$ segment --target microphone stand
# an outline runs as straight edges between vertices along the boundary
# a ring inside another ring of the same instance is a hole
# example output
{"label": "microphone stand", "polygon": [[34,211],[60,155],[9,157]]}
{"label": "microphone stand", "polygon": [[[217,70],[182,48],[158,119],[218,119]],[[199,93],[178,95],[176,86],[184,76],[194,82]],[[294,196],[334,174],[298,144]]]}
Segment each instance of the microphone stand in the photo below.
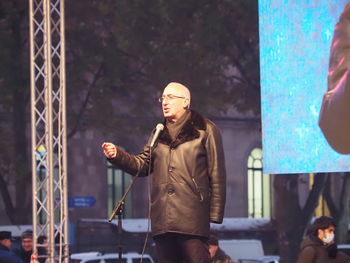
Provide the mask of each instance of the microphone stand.
{"label": "microphone stand", "polygon": [[121,243],[122,227],[122,215],[123,207],[125,203],[125,200],[128,194],[135,182],[139,176],[141,169],[142,171],[143,165],[142,167],[136,174],[133,178],[132,182],[130,184],[122,197],[116,204],[108,220],[110,223],[117,214],[118,218],[118,235],[119,233],[118,242],[118,262],[121,263],[122,263],[122,249],[123,247]]}
{"label": "microphone stand", "polygon": [[[122,246],[121,242],[122,226],[122,209],[125,203],[125,200],[127,195],[131,189],[135,182],[139,176],[140,173],[143,168],[144,162],[143,164],[133,178],[132,182],[131,182],[126,191],[120,200],[118,201],[113,210],[112,213],[108,219],[110,223],[117,214],[118,216],[118,232],[119,236],[118,241],[118,250],[119,258],[117,262],[122,263]],[[156,140],[159,135],[160,132],[164,129],[164,125],[159,123],[156,127],[156,131],[153,136],[152,140],[149,147],[149,152],[150,150],[149,156],[150,160],[149,161],[149,165],[148,170],[150,174],[152,151]],[[142,263],[142,257],[141,259],[141,263]]]}

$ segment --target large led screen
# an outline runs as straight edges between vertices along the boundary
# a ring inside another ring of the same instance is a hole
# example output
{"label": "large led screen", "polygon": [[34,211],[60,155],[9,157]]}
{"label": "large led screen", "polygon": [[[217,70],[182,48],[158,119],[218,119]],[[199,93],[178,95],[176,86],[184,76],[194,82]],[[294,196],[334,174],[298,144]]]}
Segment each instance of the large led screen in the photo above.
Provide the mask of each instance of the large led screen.
{"label": "large led screen", "polygon": [[327,89],[327,78],[330,49],[334,28],[348,0],[325,0],[321,1],[313,0],[259,0],[260,65],[261,71],[261,89],[262,123],[264,167],[264,172],[276,174],[287,173],[337,172],[350,170],[350,155],[343,155],[336,152],[329,146],[318,125],[318,120],[323,96]]}

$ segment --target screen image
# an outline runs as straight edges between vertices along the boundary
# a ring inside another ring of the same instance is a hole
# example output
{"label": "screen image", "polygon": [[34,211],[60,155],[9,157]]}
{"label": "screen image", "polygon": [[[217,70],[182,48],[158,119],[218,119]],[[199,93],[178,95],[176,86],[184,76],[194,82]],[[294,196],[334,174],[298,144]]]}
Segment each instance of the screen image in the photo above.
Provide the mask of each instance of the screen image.
{"label": "screen image", "polygon": [[318,119],[323,97],[327,90],[327,78],[331,43],[335,26],[344,8],[348,1],[286,0],[259,0],[259,21],[260,55],[262,124],[264,167],[264,172],[272,174],[296,173],[334,172],[350,171],[350,155],[339,154],[330,147],[318,125]]}

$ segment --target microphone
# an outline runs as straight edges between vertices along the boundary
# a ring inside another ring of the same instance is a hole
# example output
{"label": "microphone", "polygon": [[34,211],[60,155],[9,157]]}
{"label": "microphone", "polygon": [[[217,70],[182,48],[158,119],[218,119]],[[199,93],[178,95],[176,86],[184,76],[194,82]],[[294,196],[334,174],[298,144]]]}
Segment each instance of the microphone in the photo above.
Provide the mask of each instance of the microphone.
{"label": "microphone", "polygon": [[155,142],[157,139],[160,133],[164,128],[164,125],[160,123],[158,123],[156,127],[156,130],[154,134],[151,142],[150,145],[151,149],[154,146]]}

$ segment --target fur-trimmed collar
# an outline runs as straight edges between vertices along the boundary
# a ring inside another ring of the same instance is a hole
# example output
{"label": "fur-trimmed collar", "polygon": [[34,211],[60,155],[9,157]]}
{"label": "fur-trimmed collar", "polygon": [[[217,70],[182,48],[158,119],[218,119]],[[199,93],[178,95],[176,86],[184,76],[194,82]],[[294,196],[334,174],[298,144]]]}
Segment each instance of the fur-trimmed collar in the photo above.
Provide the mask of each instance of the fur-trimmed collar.
{"label": "fur-trimmed collar", "polygon": [[176,148],[179,145],[185,142],[190,141],[199,137],[199,131],[197,130],[206,130],[206,123],[204,118],[198,113],[192,110],[190,110],[191,117],[190,115],[190,117],[184,124],[175,140],[172,141],[167,127],[166,126],[166,120],[164,120],[164,129],[160,135],[158,142],[168,145],[172,148]]}

